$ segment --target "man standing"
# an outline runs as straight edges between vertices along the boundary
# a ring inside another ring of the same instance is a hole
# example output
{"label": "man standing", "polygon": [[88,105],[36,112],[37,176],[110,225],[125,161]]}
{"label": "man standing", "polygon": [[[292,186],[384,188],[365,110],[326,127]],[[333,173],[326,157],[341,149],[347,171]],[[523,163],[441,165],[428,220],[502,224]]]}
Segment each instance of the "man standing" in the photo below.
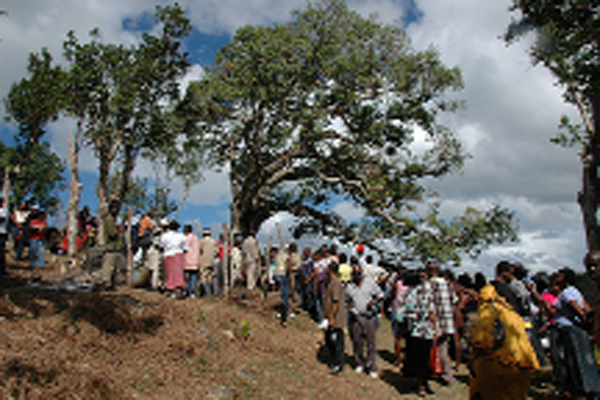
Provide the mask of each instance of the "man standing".
{"label": "man standing", "polygon": [[216,241],[211,236],[211,228],[203,228],[203,237],[200,241],[199,252],[199,260],[200,272],[202,280],[202,285],[204,289],[204,296],[211,296],[214,294],[213,287],[213,279],[214,275],[215,259],[217,255],[217,250]]}
{"label": "man standing", "polygon": [[337,375],[343,371],[344,355],[344,333],[343,328],[346,321],[346,314],[344,294],[344,288],[340,280],[338,266],[336,262],[329,263],[328,272],[330,281],[324,299],[324,315],[328,321],[328,325],[325,331],[325,342],[329,351],[331,362],[330,361],[331,370],[330,375]]}
{"label": "man standing", "polygon": [[500,261],[496,266],[496,278],[490,282],[494,287],[499,296],[502,296],[513,308],[519,314],[520,306],[518,299],[513,290],[510,286],[510,283],[514,278],[512,274],[513,268],[512,264],[507,261]]}
{"label": "man standing", "polygon": [[597,288],[596,297],[593,306],[594,317],[593,338],[594,347],[600,352],[600,250],[594,250],[587,253],[584,259],[584,263],[589,277],[595,281]]}
{"label": "man standing", "polygon": [[155,214],[151,211],[143,215],[139,223],[138,236],[136,242],[138,246],[142,248],[142,262],[145,260],[147,251],[151,244],[152,243],[153,233],[155,226],[153,219]]}
{"label": "man standing", "polygon": [[260,265],[260,251],[257,238],[255,237],[256,233],[254,230],[250,230],[248,238],[246,237],[242,244],[242,249],[245,256],[244,265],[245,265],[247,289],[250,291],[254,290],[256,286],[257,273],[257,269]]}
{"label": "man standing", "polygon": [[366,261],[364,258],[364,253],[365,249],[363,245],[362,244],[358,244],[356,247],[356,255],[358,262],[358,264],[362,267],[360,268],[364,268]]}
{"label": "man standing", "polygon": [[431,262],[426,264],[426,270],[435,308],[435,318],[438,324],[438,344],[442,369],[442,383],[450,386],[453,382],[453,371],[451,359],[449,355],[449,343],[453,338],[456,331],[454,324],[454,307],[457,302],[457,298],[449,283],[443,277],[439,276],[439,267],[437,263]]}
{"label": "man standing", "polygon": [[123,264],[123,256],[121,253],[123,246],[122,237],[116,222],[120,207],[118,201],[111,201],[108,212],[103,221],[103,232],[105,247],[103,258],[101,273],[102,284],[106,289],[110,289],[114,288],[115,282],[115,275],[118,270]]}
{"label": "man standing", "polygon": [[[356,366],[356,372],[361,373],[366,369],[371,377],[375,379],[378,377],[376,362],[376,349],[375,344],[377,324],[375,316],[377,312],[376,304],[383,300],[384,295],[381,289],[372,279],[364,277],[360,266],[357,266],[353,271],[353,281],[346,288],[345,294],[350,312],[350,320],[349,324],[353,345],[353,349]],[[366,343],[367,350],[366,353],[366,359],[363,355],[363,348]]]}
{"label": "man standing", "polygon": [[0,277],[6,274],[6,262],[5,258],[6,248],[6,244],[8,236],[8,232],[7,228],[8,224],[8,211],[4,204],[4,199],[0,197]]}

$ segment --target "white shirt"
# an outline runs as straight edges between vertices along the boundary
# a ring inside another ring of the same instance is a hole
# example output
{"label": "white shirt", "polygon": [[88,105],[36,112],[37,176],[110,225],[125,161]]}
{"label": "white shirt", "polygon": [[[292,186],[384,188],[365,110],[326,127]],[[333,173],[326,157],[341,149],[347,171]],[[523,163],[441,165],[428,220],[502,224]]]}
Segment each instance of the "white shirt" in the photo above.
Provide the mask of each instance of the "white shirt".
{"label": "white shirt", "polygon": [[6,208],[4,206],[0,206],[0,235],[6,235],[7,233],[8,212]]}
{"label": "white shirt", "polygon": [[379,266],[372,264],[365,264],[363,267],[363,273],[365,277],[368,277],[377,283],[379,280],[386,276],[386,270],[383,268]]}
{"label": "white shirt", "polygon": [[183,233],[169,230],[162,234],[159,241],[159,245],[163,250],[163,256],[168,257],[183,253],[188,250],[188,242],[186,237]]}

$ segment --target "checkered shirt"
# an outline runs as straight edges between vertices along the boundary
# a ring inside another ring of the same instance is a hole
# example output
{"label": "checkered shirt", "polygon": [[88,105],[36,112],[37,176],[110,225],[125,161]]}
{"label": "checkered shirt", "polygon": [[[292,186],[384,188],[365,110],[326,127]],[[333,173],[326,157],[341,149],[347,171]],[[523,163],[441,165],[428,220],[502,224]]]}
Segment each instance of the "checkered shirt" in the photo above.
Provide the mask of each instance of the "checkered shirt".
{"label": "checkered shirt", "polygon": [[449,283],[444,278],[436,277],[429,280],[429,284],[431,288],[435,307],[438,330],[440,335],[451,335],[456,332],[454,324],[454,307],[457,302],[457,297]]}

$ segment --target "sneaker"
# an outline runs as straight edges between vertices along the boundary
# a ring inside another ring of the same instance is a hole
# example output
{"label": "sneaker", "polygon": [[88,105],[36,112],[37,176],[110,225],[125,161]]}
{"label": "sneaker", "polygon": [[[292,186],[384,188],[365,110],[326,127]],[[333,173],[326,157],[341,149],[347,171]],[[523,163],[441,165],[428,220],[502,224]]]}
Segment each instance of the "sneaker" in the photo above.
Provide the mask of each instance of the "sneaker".
{"label": "sneaker", "polygon": [[192,298],[196,298],[196,295],[194,294],[192,294],[188,297]]}
{"label": "sneaker", "polygon": [[295,316],[295,312],[294,314],[293,312],[289,314],[288,317],[288,318],[292,319],[290,318],[295,318],[296,314]]}
{"label": "sneaker", "polygon": [[375,371],[371,371],[369,374],[370,377],[374,379],[378,379],[378,377],[379,377],[377,372]]}
{"label": "sneaker", "polygon": [[340,367],[335,367],[333,368],[332,368],[329,374],[329,375],[334,376],[339,374],[343,372],[343,369]]}
{"label": "sneaker", "polygon": [[358,366],[355,368],[355,372],[358,373],[359,373],[359,374],[364,372],[364,367],[362,366]]}

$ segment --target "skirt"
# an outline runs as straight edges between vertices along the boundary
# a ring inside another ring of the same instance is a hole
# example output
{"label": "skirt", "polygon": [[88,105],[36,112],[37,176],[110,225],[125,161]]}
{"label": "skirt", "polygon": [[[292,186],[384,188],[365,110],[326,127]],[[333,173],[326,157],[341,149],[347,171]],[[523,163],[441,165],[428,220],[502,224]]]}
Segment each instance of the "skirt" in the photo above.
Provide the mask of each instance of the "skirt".
{"label": "skirt", "polygon": [[429,366],[430,353],[433,340],[424,339],[408,335],[406,339],[406,347],[405,345],[406,357],[404,363],[404,376],[409,377],[418,378],[425,381],[430,375]]}
{"label": "skirt", "polygon": [[166,289],[171,291],[178,289],[185,289],[186,285],[184,277],[184,257],[183,252],[172,256],[165,257],[163,261],[166,281]]}
{"label": "skirt", "polygon": [[531,372],[527,370],[520,369],[515,366],[508,366],[501,364],[496,359],[484,357],[477,357],[474,362],[474,367],[475,377],[471,380],[470,389],[470,400],[526,400],[529,391]]}

